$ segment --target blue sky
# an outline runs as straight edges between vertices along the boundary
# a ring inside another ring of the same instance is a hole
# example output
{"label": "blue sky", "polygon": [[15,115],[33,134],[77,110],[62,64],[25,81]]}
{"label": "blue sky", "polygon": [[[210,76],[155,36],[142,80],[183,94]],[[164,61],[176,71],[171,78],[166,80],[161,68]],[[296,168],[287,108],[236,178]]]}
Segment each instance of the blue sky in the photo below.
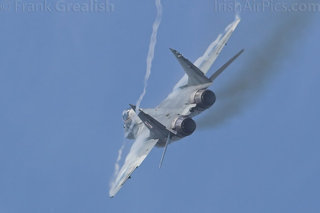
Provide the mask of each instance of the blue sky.
{"label": "blue sky", "polygon": [[[320,64],[318,55],[320,30],[318,26],[319,12],[304,13],[293,22],[294,13],[274,11],[270,8],[260,12],[244,10],[240,13],[242,21],[213,67],[212,72],[243,47],[246,52],[218,78],[212,89],[217,92],[217,104],[201,116],[200,120],[209,116],[226,102],[238,108],[220,124],[199,127],[193,135],[169,146],[163,168],[157,169],[162,149],[154,149],[142,165],[113,200],[108,197],[109,184],[117,154],[123,140],[121,113],[130,103],[135,103],[143,88],[145,64],[152,24],[156,14],[154,1],[129,1],[109,0],[113,10],[88,12],[66,11],[16,11],[14,1],[0,1],[1,8],[0,91],[0,213],[41,212],[57,213],[72,212],[260,212],[319,212],[320,186],[319,182],[320,166],[318,125],[320,104],[318,92],[320,88],[318,68]],[[163,1],[163,16],[159,31],[152,72],[142,107],[154,107],[169,93],[174,85],[183,76],[183,70],[169,51],[169,47],[177,49],[192,61],[199,57],[210,43],[234,18],[234,11],[216,10],[213,0],[189,1]],[[219,97],[219,93],[244,77],[249,88],[244,86],[245,92],[239,91],[239,97]],[[256,78],[256,72],[263,72],[263,78]]]}

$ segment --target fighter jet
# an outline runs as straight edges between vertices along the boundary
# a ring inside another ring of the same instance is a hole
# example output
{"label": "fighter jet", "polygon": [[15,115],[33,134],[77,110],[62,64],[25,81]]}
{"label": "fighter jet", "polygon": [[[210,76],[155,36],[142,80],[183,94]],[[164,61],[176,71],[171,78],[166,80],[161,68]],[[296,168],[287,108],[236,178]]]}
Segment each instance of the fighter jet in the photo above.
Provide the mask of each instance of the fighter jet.
{"label": "fighter jet", "polygon": [[244,50],[240,51],[217,70],[213,74],[208,77],[206,74],[229,39],[240,21],[238,17],[226,28],[224,34],[220,35],[215,42],[211,43],[204,55],[198,59],[195,63],[191,62],[176,50],[169,48],[183,68],[185,75],[176,85],[167,98],[154,108],[138,108],[131,104],[129,109],[123,112],[123,116],[125,132],[125,136],[129,139],[133,139],[137,140],[133,144],[126,158],[122,167],[116,176],[109,192],[110,197],[115,196],[127,179],[131,178],[133,172],[143,161],[152,149],[155,146],[164,148],[159,167],[161,167],[168,145],[173,142],[181,139],[192,134],[196,128],[196,123],[192,118],[211,107],[216,102],[216,97],[214,92],[208,89],[216,79]]}

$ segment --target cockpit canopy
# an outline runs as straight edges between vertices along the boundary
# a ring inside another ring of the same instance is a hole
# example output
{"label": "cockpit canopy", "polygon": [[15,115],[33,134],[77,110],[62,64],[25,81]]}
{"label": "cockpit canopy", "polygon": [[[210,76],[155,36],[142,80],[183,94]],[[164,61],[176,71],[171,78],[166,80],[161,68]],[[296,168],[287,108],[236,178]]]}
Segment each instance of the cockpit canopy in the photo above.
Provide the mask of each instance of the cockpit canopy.
{"label": "cockpit canopy", "polygon": [[124,111],[123,110],[122,117],[123,121],[125,121],[129,119],[129,109]]}
{"label": "cockpit canopy", "polygon": [[132,109],[126,109],[128,110],[124,110],[122,114],[123,121],[127,121],[132,118],[133,118],[133,117],[135,113]]}

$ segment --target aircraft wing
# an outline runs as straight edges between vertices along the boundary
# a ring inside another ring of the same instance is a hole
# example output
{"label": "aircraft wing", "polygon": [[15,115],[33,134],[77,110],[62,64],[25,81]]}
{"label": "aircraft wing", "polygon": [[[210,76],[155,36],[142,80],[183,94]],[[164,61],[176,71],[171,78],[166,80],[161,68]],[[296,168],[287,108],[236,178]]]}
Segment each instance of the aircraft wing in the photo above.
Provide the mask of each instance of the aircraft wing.
{"label": "aircraft wing", "polygon": [[149,114],[153,116],[167,127],[170,127],[174,119],[178,115],[186,115],[186,116],[190,114],[190,109],[196,105],[190,103],[190,97],[195,91],[209,87],[212,83],[212,81],[244,51],[242,50],[219,69],[208,79],[205,74],[207,73],[226,44],[239,23],[241,18],[236,17],[234,21],[227,26],[224,33],[219,35],[215,41],[211,43],[203,55],[199,58],[193,63],[192,63],[181,55],[178,51],[171,49],[171,50],[176,57],[186,73],[182,79],[176,84],[173,90],[166,99],[161,102],[155,109],[150,109],[144,110]]}
{"label": "aircraft wing", "polygon": [[[239,23],[240,19],[237,15],[235,19],[235,20],[227,26],[224,33],[219,35],[216,40],[212,42],[202,56],[197,59],[193,64],[197,67],[205,74],[209,71],[211,67],[219,55],[226,44]],[[184,75],[182,79],[174,86],[174,89],[176,89],[187,84],[188,82],[188,76]]]}
{"label": "aircraft wing", "polygon": [[111,188],[109,192],[109,197],[114,197],[116,193],[120,190],[124,183],[128,180],[135,169],[138,168],[158,141],[159,140],[151,139],[147,139],[146,134],[142,136],[137,138],[135,142],[133,144],[128,154],[122,167],[116,176],[112,184],[111,183]]}
{"label": "aircraft wing", "polygon": [[205,53],[199,58],[194,62],[195,66],[199,67],[199,68],[202,72],[206,74],[209,70],[219,55],[226,44],[239,23],[241,19],[237,16],[236,16],[235,20],[230,24],[226,27],[224,34],[219,36],[215,41],[211,43]]}

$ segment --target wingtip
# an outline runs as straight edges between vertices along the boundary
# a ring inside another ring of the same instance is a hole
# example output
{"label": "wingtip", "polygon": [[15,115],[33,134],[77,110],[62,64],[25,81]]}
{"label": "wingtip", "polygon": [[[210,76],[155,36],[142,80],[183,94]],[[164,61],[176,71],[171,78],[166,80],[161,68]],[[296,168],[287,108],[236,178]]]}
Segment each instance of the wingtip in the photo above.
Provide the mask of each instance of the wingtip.
{"label": "wingtip", "polygon": [[241,19],[240,14],[236,14],[235,19],[236,21],[240,21]]}
{"label": "wingtip", "polygon": [[112,188],[109,192],[109,198],[114,198],[115,194],[113,193]]}
{"label": "wingtip", "polygon": [[111,188],[109,192],[109,198],[114,198],[116,194],[117,194],[120,189],[121,188],[117,187],[115,188]]}

